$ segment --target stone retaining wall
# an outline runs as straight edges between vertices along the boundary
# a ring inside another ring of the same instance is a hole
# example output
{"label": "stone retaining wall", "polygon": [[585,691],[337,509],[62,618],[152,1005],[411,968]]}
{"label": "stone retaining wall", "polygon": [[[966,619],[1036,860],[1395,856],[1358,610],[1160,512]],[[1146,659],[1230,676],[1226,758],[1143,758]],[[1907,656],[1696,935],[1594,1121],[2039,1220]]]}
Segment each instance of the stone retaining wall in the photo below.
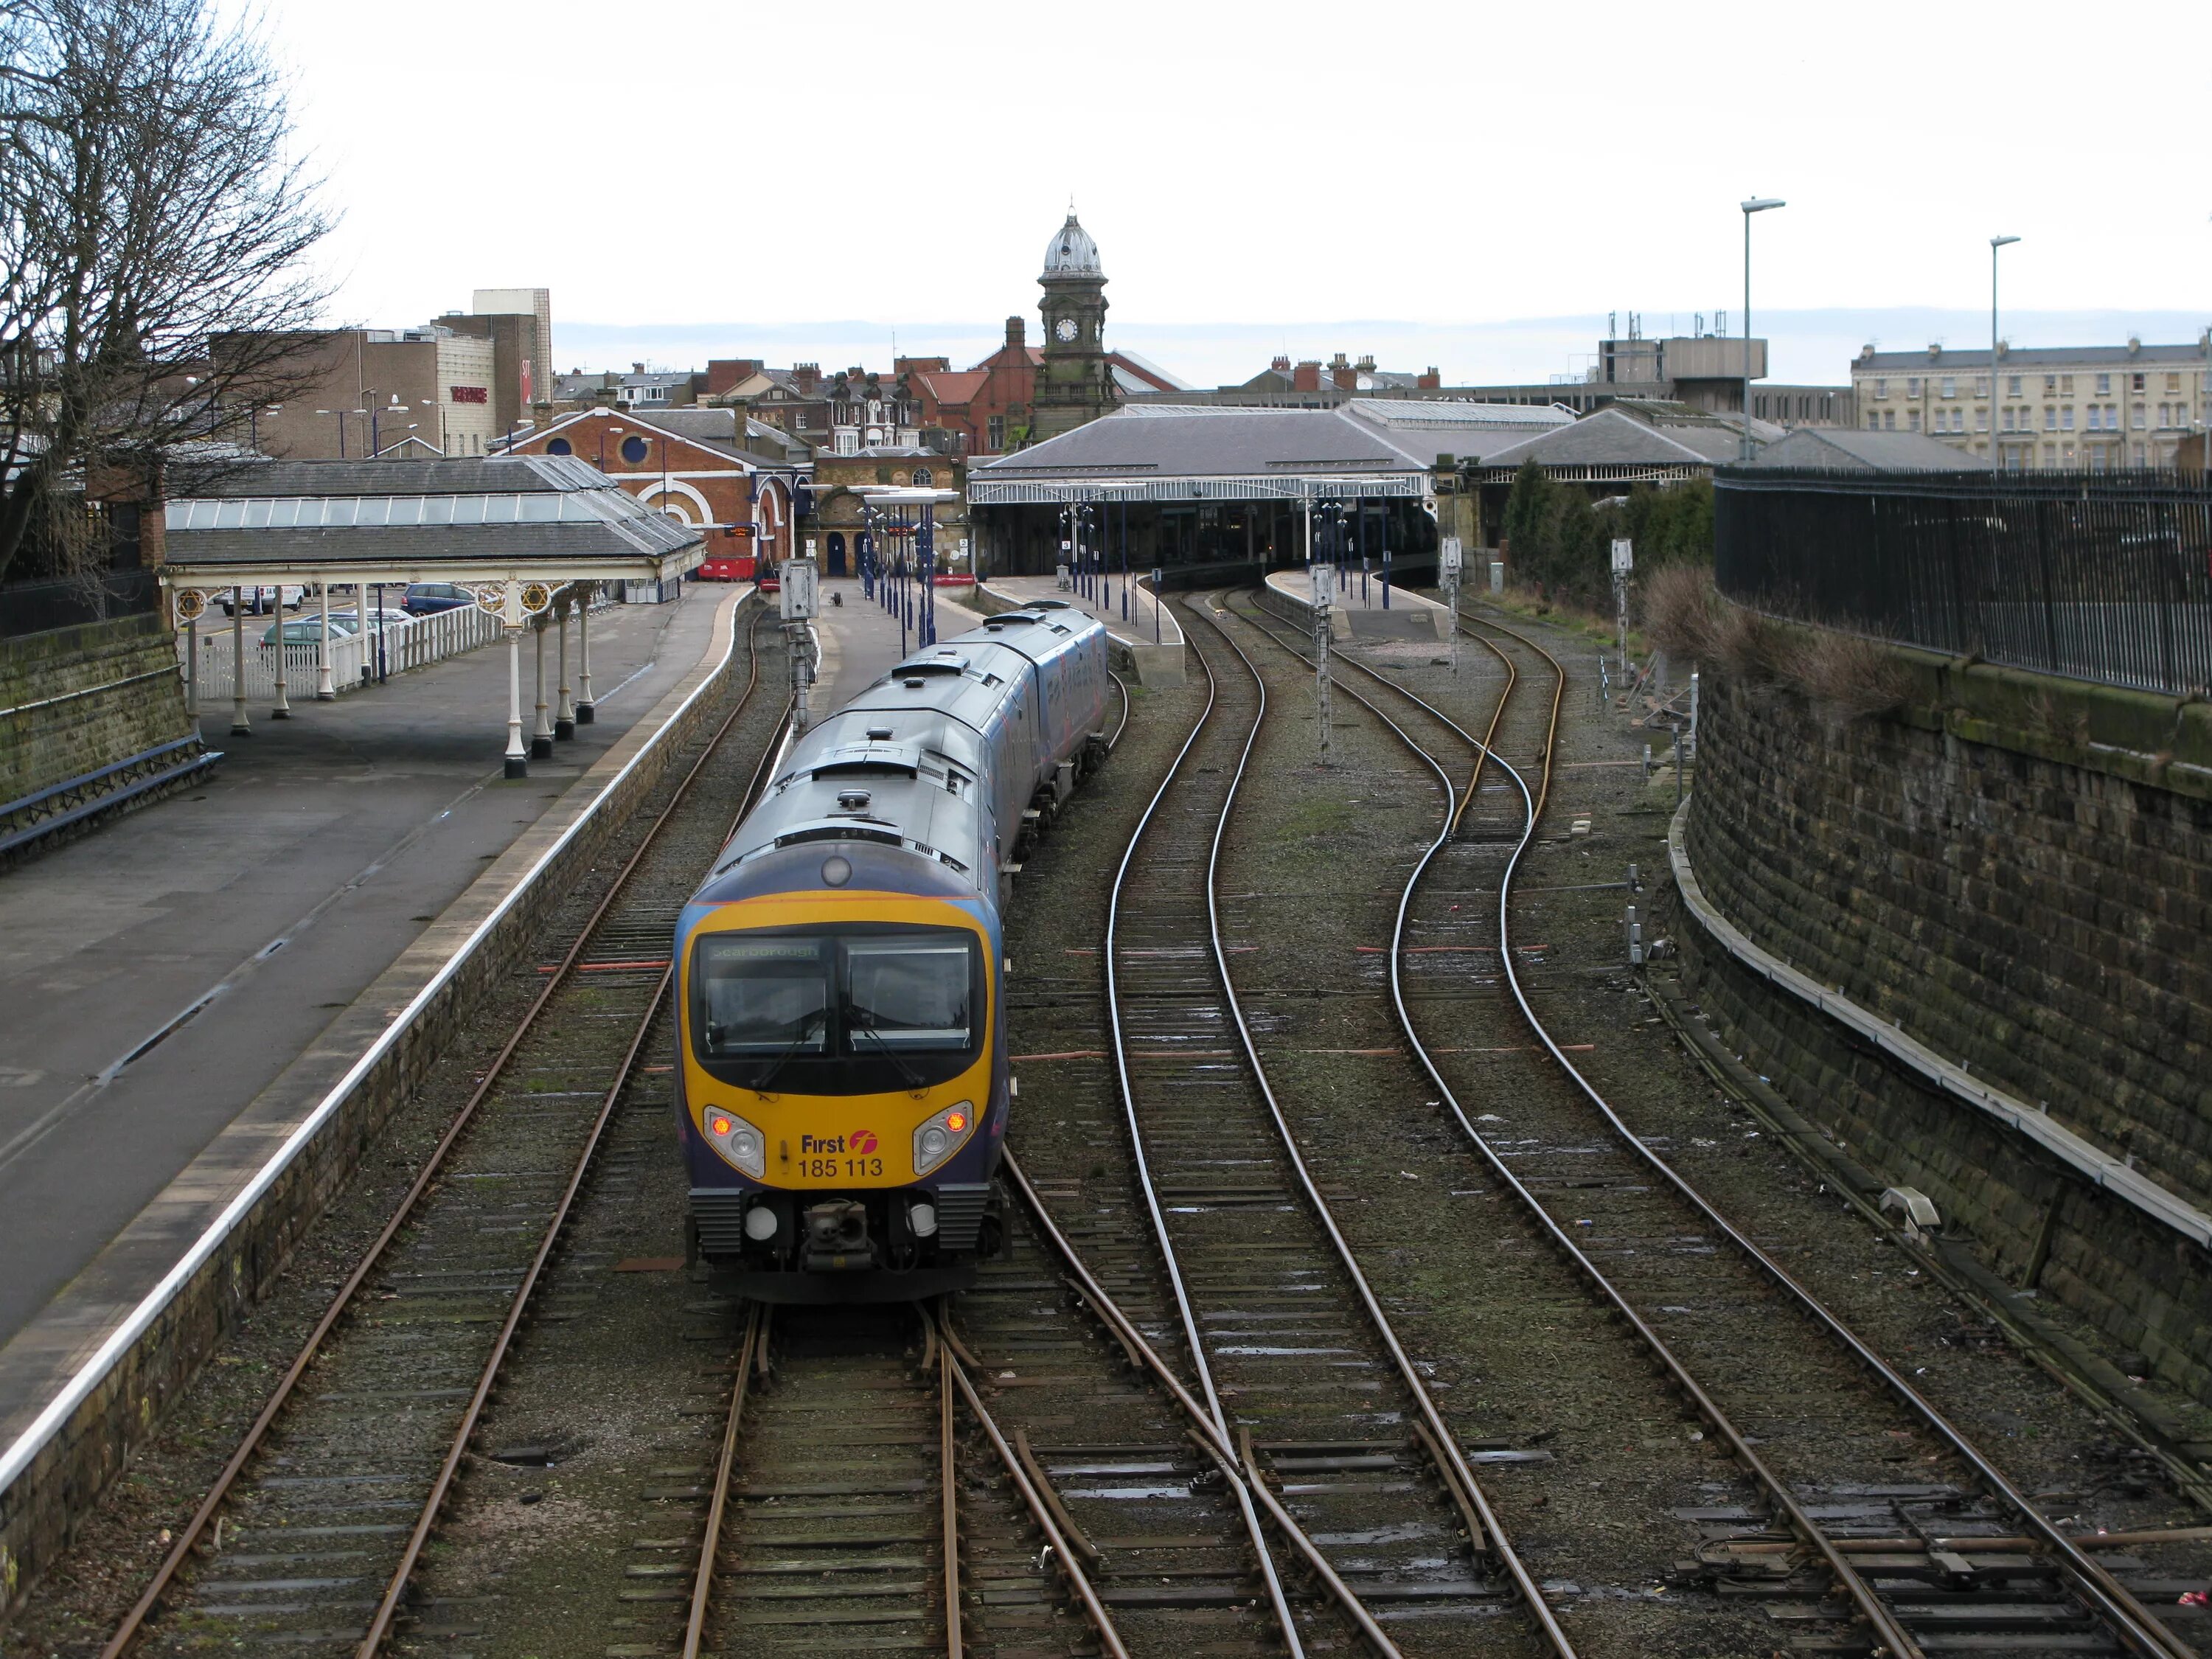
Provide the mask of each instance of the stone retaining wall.
{"label": "stone retaining wall", "polygon": [[[1709,900],[1753,941],[1992,1083],[2049,1110],[2056,1120],[2200,1206],[2212,1196],[2212,746],[2202,706],[1898,653],[1914,693],[1896,715],[1849,720],[1708,668],[1687,851]],[[2033,1279],[2203,1398],[2212,1398],[2212,1275],[2202,1251],[1899,1066],[1833,1020],[1740,966],[1676,904],[1668,923],[1683,944],[1686,983],[1727,1039],[1810,1118],[1893,1183],[1919,1186],[2015,1280]]]}
{"label": "stone retaining wall", "polygon": [[[0,1493],[0,1615],[66,1547],[71,1531],[237,1321],[270,1286],[296,1242],[346,1181],[392,1113],[443,1060],[453,1040],[493,986],[521,962],[541,925],[592,865],[679,751],[722,712],[712,681],[747,672],[740,649],[717,668],[702,665],[585,775],[545,818],[519,839],[240,1117],[246,1133],[265,1133],[272,1153],[331,1081],[357,1061],[523,880],[529,867],[603,793],[605,802],[520,893],[349,1092],[335,1112],[15,1480]],[[709,688],[672,721],[676,706],[705,678]],[[754,596],[738,603],[732,626],[742,628]],[[645,757],[617,784],[615,775],[641,749]],[[728,636],[717,627],[715,649]]]}
{"label": "stone retaining wall", "polygon": [[191,734],[173,637],[159,615],[147,613],[0,641],[0,710],[46,703],[0,717],[0,805]]}

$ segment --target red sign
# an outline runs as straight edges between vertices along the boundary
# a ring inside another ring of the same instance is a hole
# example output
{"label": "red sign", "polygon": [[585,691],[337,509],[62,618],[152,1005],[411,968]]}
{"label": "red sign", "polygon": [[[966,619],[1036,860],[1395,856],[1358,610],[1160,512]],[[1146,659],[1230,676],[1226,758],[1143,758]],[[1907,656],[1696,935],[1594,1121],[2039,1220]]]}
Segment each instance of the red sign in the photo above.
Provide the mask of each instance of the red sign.
{"label": "red sign", "polygon": [[453,386],[449,388],[451,401],[459,404],[481,404],[488,403],[488,389],[481,386]]}

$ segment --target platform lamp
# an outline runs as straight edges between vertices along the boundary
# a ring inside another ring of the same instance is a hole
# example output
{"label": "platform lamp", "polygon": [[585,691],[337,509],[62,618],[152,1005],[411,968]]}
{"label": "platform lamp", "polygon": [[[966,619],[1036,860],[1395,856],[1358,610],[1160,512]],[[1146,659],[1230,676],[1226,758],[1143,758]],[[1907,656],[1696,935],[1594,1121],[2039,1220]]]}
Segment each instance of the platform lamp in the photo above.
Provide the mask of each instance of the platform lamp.
{"label": "platform lamp", "polygon": [[1742,377],[1741,434],[1740,460],[1747,465],[1752,458],[1750,373],[1750,350],[1752,322],[1750,296],[1750,274],[1751,222],[1753,215],[1787,205],[1781,198],[1753,198],[1745,200],[1740,204],[1744,216],[1744,283],[1743,337],[1745,347]]}
{"label": "platform lamp", "polygon": [[1999,332],[1998,328],[1998,249],[2021,240],[2018,235],[2001,234],[1990,238],[1991,254],[1991,347],[1990,362],[1990,392],[1989,416],[1990,468],[1993,487],[2000,468],[1997,412]]}
{"label": "platform lamp", "polygon": [[317,416],[335,416],[338,421],[339,459],[347,459],[344,420],[349,415],[365,417],[368,412],[366,409],[349,410],[317,410]]}

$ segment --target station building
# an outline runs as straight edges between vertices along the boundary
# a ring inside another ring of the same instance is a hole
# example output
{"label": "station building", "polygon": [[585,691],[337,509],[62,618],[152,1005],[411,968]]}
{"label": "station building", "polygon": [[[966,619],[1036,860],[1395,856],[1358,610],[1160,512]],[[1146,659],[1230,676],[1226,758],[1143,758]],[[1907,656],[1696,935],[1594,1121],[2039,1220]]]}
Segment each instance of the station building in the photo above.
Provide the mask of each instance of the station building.
{"label": "station building", "polygon": [[1438,544],[1437,476],[1571,420],[1562,410],[1500,404],[1395,403],[1356,399],[1332,410],[1132,404],[1036,446],[972,467],[966,489],[980,573],[1003,575],[1050,575],[1060,562],[1074,514],[1085,515],[1085,545],[1102,550],[1112,568],[1163,568],[1170,581],[1229,580],[1306,561],[1310,514],[1317,502],[1340,501],[1352,517],[1354,547],[1378,562],[1385,553],[1410,576],[1433,568]]}

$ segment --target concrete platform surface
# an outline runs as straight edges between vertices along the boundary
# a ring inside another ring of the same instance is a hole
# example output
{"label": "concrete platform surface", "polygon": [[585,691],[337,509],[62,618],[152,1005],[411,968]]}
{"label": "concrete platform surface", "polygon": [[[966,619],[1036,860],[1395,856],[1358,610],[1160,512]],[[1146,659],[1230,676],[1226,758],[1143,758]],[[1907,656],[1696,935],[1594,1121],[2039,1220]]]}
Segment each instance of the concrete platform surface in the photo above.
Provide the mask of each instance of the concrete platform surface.
{"label": "concrete platform surface", "polygon": [[[1395,639],[1439,641],[1448,637],[1449,612],[1441,603],[1394,583],[1388,590],[1389,607],[1384,605],[1385,590],[1378,574],[1371,571],[1364,577],[1358,568],[1340,568],[1331,607],[1334,625],[1346,639],[1375,641]],[[1311,580],[1306,567],[1269,572],[1267,586],[1304,605],[1311,602]]]}
{"label": "concrete platform surface", "polygon": [[[916,628],[908,628],[902,637],[899,620],[878,602],[864,597],[859,580],[845,578],[821,580],[819,611],[816,630],[822,651],[810,708],[816,720],[835,712],[915,648]],[[938,636],[942,640],[981,626],[983,615],[951,599],[940,588],[934,599]],[[832,592],[842,600],[842,605],[831,604]]]}
{"label": "concrete platform surface", "polygon": [[[215,778],[0,878],[0,1345],[15,1336],[466,889],[699,661],[726,591],[703,588],[672,605],[602,610],[591,630],[598,718],[518,782],[501,778],[507,660],[495,644],[331,703],[306,701],[283,723],[255,707],[252,737],[227,737],[227,708],[204,717],[210,740],[227,755]],[[532,700],[531,647],[524,643],[525,705]]]}

